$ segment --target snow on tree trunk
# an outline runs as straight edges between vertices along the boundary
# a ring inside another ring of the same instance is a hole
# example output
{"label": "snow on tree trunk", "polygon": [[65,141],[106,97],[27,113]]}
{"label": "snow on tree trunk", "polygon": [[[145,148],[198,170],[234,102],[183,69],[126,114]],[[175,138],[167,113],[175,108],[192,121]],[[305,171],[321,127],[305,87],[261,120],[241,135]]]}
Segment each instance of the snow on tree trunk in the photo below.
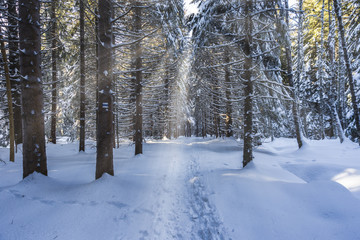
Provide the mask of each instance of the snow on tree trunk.
{"label": "snow on tree trunk", "polygon": [[56,135],[57,113],[57,20],[56,18],[57,0],[52,0],[51,5],[51,19],[52,23],[51,28],[51,48],[52,70],[52,93],[51,114],[51,132],[50,141],[54,144],[56,144]]}
{"label": "snow on tree trunk", "polygon": [[10,151],[9,160],[12,162],[16,161],[15,160],[15,156],[14,145],[15,141],[14,124],[13,104],[11,86],[10,75],[7,58],[4,40],[1,31],[0,33],[1,51],[3,64],[4,66],[5,73],[6,87],[6,92],[8,105],[9,113],[9,123]]}
{"label": "snow on tree trunk", "polygon": [[228,56],[229,52],[227,49],[224,53],[225,57],[225,68],[224,66],[225,74],[225,80],[226,88],[225,92],[226,98],[226,117],[225,121],[226,133],[226,137],[230,137],[233,136],[232,125],[232,115],[231,96],[231,86],[230,73],[229,68],[227,64],[230,62],[229,55]]}
{"label": "snow on tree trunk", "polygon": [[99,62],[98,67],[99,71],[98,94],[98,109],[97,132],[97,146],[96,169],[96,179],[100,178],[105,173],[112,175],[114,175],[113,164],[113,106],[112,83],[112,53],[111,10],[112,7],[111,0],[98,0],[99,15],[98,36],[99,40],[98,59]]}
{"label": "snow on tree trunk", "polygon": [[15,141],[16,145],[22,143],[22,128],[21,105],[21,86],[18,72],[20,68],[19,66],[18,37],[18,19],[17,21],[18,16],[16,4],[17,1],[13,0],[8,0],[8,36],[9,44],[8,42],[9,54],[9,69],[11,84],[13,90],[12,94],[13,100],[14,121]]}
{"label": "snow on tree trunk", "polygon": [[[143,128],[142,130],[143,124],[143,117],[142,94],[142,56],[142,52],[141,41],[138,41],[135,45],[134,53],[135,61],[135,109],[135,116],[134,133],[135,151],[135,155],[143,153],[142,138],[143,138],[142,134]],[[134,29],[136,33],[140,36],[141,28],[142,30],[141,11],[141,6],[139,2],[136,3],[134,14]]]}
{"label": "snow on tree trunk", "polygon": [[80,0],[80,122],[79,151],[85,151],[85,40],[84,35],[85,37],[84,24],[84,0]]}
{"label": "snow on tree trunk", "polygon": [[23,176],[24,178],[35,171],[47,175],[47,167],[45,143],[44,117],[43,108],[43,97],[41,67],[41,45],[40,16],[40,1],[36,0],[19,0],[19,15],[20,19],[19,23],[20,55],[20,70],[22,81],[22,106],[23,146]]}
{"label": "snow on tree trunk", "polygon": [[325,29],[324,22],[325,1],[323,0],[322,0],[321,19],[321,29],[320,40],[319,61],[318,71],[320,72],[318,73],[319,79],[319,93],[320,99],[319,106],[320,112],[319,110],[320,118],[320,133],[321,139],[325,139],[324,120],[324,107],[323,92],[324,72],[324,58],[323,60],[324,54],[324,27]]}
{"label": "snow on tree trunk", "polygon": [[253,93],[252,70],[252,23],[251,13],[252,7],[252,0],[247,0],[245,4],[245,22],[244,31],[246,35],[244,41],[243,50],[245,55],[243,81],[244,79],[244,94],[245,98],[244,103],[244,137],[243,160],[243,167],[253,160],[252,146],[253,138],[252,134],[253,128]]}
{"label": "snow on tree trunk", "polygon": [[[290,96],[291,96],[293,100],[292,105],[292,112],[294,121],[296,137],[297,139],[298,147],[301,148],[303,144],[302,141],[302,137],[301,133],[300,126],[298,111],[298,107],[296,90],[294,87],[293,77],[293,73],[292,69],[293,67],[291,49],[291,42],[288,29],[289,29],[289,15],[287,10],[286,12],[286,24],[283,28],[283,34],[285,34],[285,46],[287,65],[287,71],[288,83],[291,88],[290,92]],[[285,0],[285,9],[288,9],[288,2],[289,1]]]}
{"label": "snow on tree trunk", "polygon": [[342,19],[342,13],[340,4],[337,0],[333,0],[334,7],[336,16],[337,16],[339,32],[343,53],[343,55],[346,67],[346,72],[350,89],[351,99],[355,123],[357,134],[358,143],[360,144],[360,129],[359,110],[357,104],[357,102],[355,90],[355,86],[352,73],[352,69],[350,63],[350,61],[347,49],[347,44],[345,38],[345,32]]}

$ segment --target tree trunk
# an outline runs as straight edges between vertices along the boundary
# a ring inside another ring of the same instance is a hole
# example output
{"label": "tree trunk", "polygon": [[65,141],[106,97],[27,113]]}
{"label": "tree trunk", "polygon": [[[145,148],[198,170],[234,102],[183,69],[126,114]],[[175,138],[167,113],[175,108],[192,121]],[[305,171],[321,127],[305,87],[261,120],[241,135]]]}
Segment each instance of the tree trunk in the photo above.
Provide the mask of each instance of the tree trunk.
{"label": "tree trunk", "polygon": [[226,133],[226,137],[230,137],[233,136],[232,125],[232,114],[231,95],[231,86],[230,73],[229,69],[227,65],[230,62],[229,57],[229,52],[227,51],[225,51],[225,63],[226,65],[224,71],[225,69],[225,83],[226,91],[225,89],[226,101],[226,116],[225,123]]}
{"label": "tree trunk", "polygon": [[17,0],[8,0],[8,36],[9,42],[8,46],[9,50],[9,74],[13,91],[12,93],[13,101],[14,124],[15,138],[15,144],[22,144],[22,128],[21,105],[21,87],[19,75],[19,69],[20,69],[19,65],[18,38],[18,16],[16,4]]}
{"label": "tree trunk", "polygon": [[[332,20],[333,16],[333,13],[331,7],[330,2],[328,2],[328,14],[329,28],[330,28],[328,37],[328,41],[329,45],[328,52],[330,64],[330,77],[332,84],[332,86],[338,86],[338,80],[336,76],[335,52],[335,27]],[[332,105],[330,104],[329,103],[329,108],[333,117],[333,123],[335,131],[335,136],[338,136],[341,144],[344,141],[345,137],[343,129],[340,118],[337,111],[337,104],[336,104],[340,99],[335,100],[338,96],[338,94],[337,93],[333,93],[331,97],[333,102],[332,101]]]}
{"label": "tree trunk", "polygon": [[352,106],[354,114],[355,125],[356,127],[358,141],[360,145],[360,127],[359,114],[359,110],[357,106],[357,102],[355,90],[355,86],[352,73],[352,69],[350,63],[350,61],[347,49],[347,44],[345,38],[345,32],[342,20],[342,16],[341,7],[338,1],[339,0],[333,0],[334,7],[338,22],[338,28],[341,40],[342,48],[343,49],[344,59],[346,67],[346,72],[350,89]]}
{"label": "tree trunk", "polygon": [[10,151],[9,160],[12,162],[16,161],[15,160],[15,154],[14,145],[15,141],[14,122],[13,105],[12,100],[11,85],[10,76],[7,58],[5,46],[2,34],[0,31],[1,50],[2,58],[4,66],[6,83],[6,91],[8,104],[9,114],[9,118],[10,146]]}
{"label": "tree trunk", "polygon": [[243,81],[244,79],[244,94],[245,98],[244,103],[244,137],[243,160],[243,167],[246,167],[247,164],[252,161],[253,157],[252,148],[253,137],[252,133],[253,129],[253,93],[252,70],[252,21],[251,16],[252,4],[252,0],[247,0],[245,7],[245,35],[246,33],[243,49],[245,55]]}
{"label": "tree trunk", "polygon": [[84,18],[84,0],[80,0],[80,132],[79,151],[85,151],[85,45]]}
{"label": "tree trunk", "polygon": [[56,134],[57,112],[57,35],[56,30],[57,32],[57,27],[56,10],[57,0],[52,0],[51,7],[51,19],[52,23],[51,32],[51,39],[52,37],[51,43],[52,65],[52,102],[51,106],[52,110],[51,117],[51,132],[50,141],[54,144],[56,144]]}
{"label": "tree trunk", "polygon": [[[141,41],[138,41],[135,45],[135,80],[136,78],[135,87],[135,99],[136,97],[135,106],[136,107],[135,114],[134,138],[135,144],[135,155],[143,153],[142,138],[143,116],[142,117],[143,112],[142,103],[142,52]],[[141,7],[139,1],[136,4],[134,15],[134,24],[135,32],[137,33],[137,37],[140,37],[142,27],[141,14]]]}
{"label": "tree trunk", "polygon": [[299,89],[299,85],[302,81],[302,76],[304,69],[304,59],[303,40],[303,0],[299,0],[299,11],[298,16],[299,14],[298,25],[298,38],[297,43],[298,41],[297,52],[297,56],[298,60],[297,65],[297,78],[296,91],[300,90]]}
{"label": "tree trunk", "polygon": [[169,70],[170,66],[166,66],[165,72],[164,83],[164,95],[165,99],[164,104],[164,123],[165,121],[164,128],[164,134],[169,140],[171,137],[171,124],[169,107],[170,95],[169,97],[170,89],[170,82],[169,78],[170,78]]}
{"label": "tree trunk", "polygon": [[335,123],[337,135],[339,137],[340,143],[344,143],[343,142],[345,138],[345,137],[343,129],[341,125],[340,119],[337,113],[336,107],[336,103],[334,103],[333,106],[330,106],[329,104],[329,108]]}
{"label": "tree trunk", "polygon": [[[292,69],[293,67],[292,62],[291,47],[291,43],[289,34],[287,30],[289,29],[289,14],[287,10],[286,11],[285,13],[286,17],[286,26],[283,27],[282,31],[285,36],[285,47],[287,63],[287,71],[288,83],[291,88],[290,95],[292,97],[293,101],[292,106],[292,110],[295,128],[296,137],[297,139],[298,147],[301,148],[303,144],[302,139],[299,120],[298,110],[297,97],[296,90],[294,86],[293,77],[293,73]],[[288,2],[289,1],[285,0],[285,9],[289,9],[288,8]]]}
{"label": "tree trunk", "polygon": [[23,146],[23,176],[24,178],[35,171],[47,175],[47,167],[45,143],[44,118],[43,109],[43,94],[41,76],[41,45],[40,16],[40,0],[19,0],[19,15],[20,19],[19,24],[20,54],[20,63],[22,82],[22,106]]}
{"label": "tree trunk", "polygon": [[322,0],[321,20],[321,34],[320,39],[321,37],[320,45],[319,64],[320,66],[318,67],[319,73],[319,94],[320,100],[319,104],[320,124],[320,133],[321,139],[325,139],[324,117],[324,106],[323,94],[324,68],[324,59],[323,61],[324,53],[324,20],[325,2],[326,1]]}
{"label": "tree trunk", "polygon": [[[97,36],[95,40],[95,44],[96,66],[96,74],[95,78],[96,86],[96,126],[98,125],[99,111],[99,88],[98,90],[99,82],[99,47],[100,43],[98,38]],[[98,36],[99,36],[99,19],[98,8],[95,8],[95,31],[95,35]],[[96,137],[97,135],[97,126],[96,128]]]}
{"label": "tree trunk", "polygon": [[112,61],[112,55],[111,16],[111,0],[98,0],[99,16],[99,27],[98,32],[99,36],[98,53],[99,66],[98,101],[98,110],[97,133],[97,147],[96,170],[96,179],[100,178],[105,173],[112,175],[114,175],[113,164],[113,109],[112,82],[112,69],[111,65]]}
{"label": "tree trunk", "polygon": [[216,138],[218,138],[220,133],[220,129],[219,104],[219,100],[218,93],[219,89],[220,89],[218,85],[218,80],[216,76],[214,79],[214,85],[212,86],[213,104],[212,115],[213,113],[213,123],[214,127],[213,128],[213,132]]}

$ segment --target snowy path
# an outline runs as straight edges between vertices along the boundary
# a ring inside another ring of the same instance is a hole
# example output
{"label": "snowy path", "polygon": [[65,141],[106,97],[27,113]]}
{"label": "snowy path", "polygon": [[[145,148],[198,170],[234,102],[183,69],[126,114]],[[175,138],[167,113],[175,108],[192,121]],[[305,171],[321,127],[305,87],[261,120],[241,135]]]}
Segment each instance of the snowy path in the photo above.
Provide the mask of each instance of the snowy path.
{"label": "snowy path", "polygon": [[214,206],[210,203],[208,194],[199,174],[199,158],[196,154],[194,146],[175,143],[168,143],[165,150],[160,148],[164,148],[163,144],[152,143],[160,147],[153,146],[157,154],[161,153],[161,156],[154,157],[153,161],[159,161],[155,164],[161,167],[156,174],[160,176],[155,182],[156,186],[147,198],[150,199],[151,211],[155,213],[153,221],[149,230],[143,230],[143,239],[225,239],[225,234],[217,215]]}
{"label": "snowy path", "polygon": [[[17,154],[15,163],[0,164],[0,240],[47,240],[51,239],[62,240],[72,239],[87,240],[107,239],[112,240],[230,240],[258,240],[267,239],[272,240],[333,239],[337,240],[360,239],[358,228],[360,221],[360,163],[358,159],[360,152],[359,146],[348,141],[341,145],[336,140],[310,141],[299,151],[296,147],[296,139],[278,139],[273,142],[266,143],[255,150],[255,160],[245,169],[241,169],[242,150],[239,143],[233,139],[180,138],[176,140],[148,141],[144,146],[144,155],[133,156],[133,145],[126,143],[114,151],[115,177],[106,175],[95,181],[95,143],[88,142],[86,153],[78,153],[78,147],[76,143],[67,144],[47,145],[49,178],[36,173],[22,181],[21,151]],[[0,149],[0,158],[4,160],[8,153],[8,149]]]}

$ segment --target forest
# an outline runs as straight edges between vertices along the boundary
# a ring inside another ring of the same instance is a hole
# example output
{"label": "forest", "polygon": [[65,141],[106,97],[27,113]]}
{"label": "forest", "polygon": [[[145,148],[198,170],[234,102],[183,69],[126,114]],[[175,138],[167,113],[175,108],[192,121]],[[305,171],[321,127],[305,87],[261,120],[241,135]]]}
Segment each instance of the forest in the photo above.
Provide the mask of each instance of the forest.
{"label": "forest", "polygon": [[73,0],[0,0],[0,240],[25,239],[243,239],[324,239],[360,239],[358,228],[360,221],[360,107],[360,0]]}
{"label": "forest", "polygon": [[359,143],[360,129],[359,117],[360,39],[360,6],[358,1],[300,1],[290,6],[288,1],[155,1],[24,1],[8,0],[1,3],[2,70],[1,74],[0,145],[10,146],[12,153],[18,144],[23,144],[24,162],[32,163],[24,168],[24,177],[36,170],[46,174],[46,156],[45,141],[55,144],[58,136],[67,136],[72,140],[79,140],[79,151],[85,151],[85,139],[97,139],[98,178],[105,172],[112,174],[112,149],[117,147],[122,139],[133,139],[136,154],[142,154],[142,145],[145,138],[161,139],[165,137],[169,139],[181,136],[198,136],[233,137],[243,139],[244,145],[243,166],[253,159],[253,147],[260,145],[263,139],[281,137],[296,137],[300,149],[304,138],[312,139],[339,138],[342,143],[345,137]]}

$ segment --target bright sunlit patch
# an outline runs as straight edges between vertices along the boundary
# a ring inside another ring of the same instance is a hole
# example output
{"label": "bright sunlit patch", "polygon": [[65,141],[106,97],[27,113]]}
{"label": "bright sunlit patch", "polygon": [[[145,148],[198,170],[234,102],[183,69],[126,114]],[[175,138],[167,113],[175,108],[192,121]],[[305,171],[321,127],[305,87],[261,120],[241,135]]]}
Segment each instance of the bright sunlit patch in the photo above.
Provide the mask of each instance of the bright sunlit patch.
{"label": "bright sunlit patch", "polygon": [[197,182],[198,178],[199,177],[194,177],[188,181],[192,184],[196,183],[195,182],[196,180]]}
{"label": "bright sunlit patch", "polygon": [[191,0],[185,0],[184,2],[185,16],[188,16],[189,15],[198,13],[198,9],[196,4],[190,3],[193,1]]}
{"label": "bright sunlit patch", "polygon": [[342,185],[348,189],[349,191],[354,192],[360,191],[360,172],[357,170],[352,168],[348,168],[348,169],[332,178],[332,180]]}

